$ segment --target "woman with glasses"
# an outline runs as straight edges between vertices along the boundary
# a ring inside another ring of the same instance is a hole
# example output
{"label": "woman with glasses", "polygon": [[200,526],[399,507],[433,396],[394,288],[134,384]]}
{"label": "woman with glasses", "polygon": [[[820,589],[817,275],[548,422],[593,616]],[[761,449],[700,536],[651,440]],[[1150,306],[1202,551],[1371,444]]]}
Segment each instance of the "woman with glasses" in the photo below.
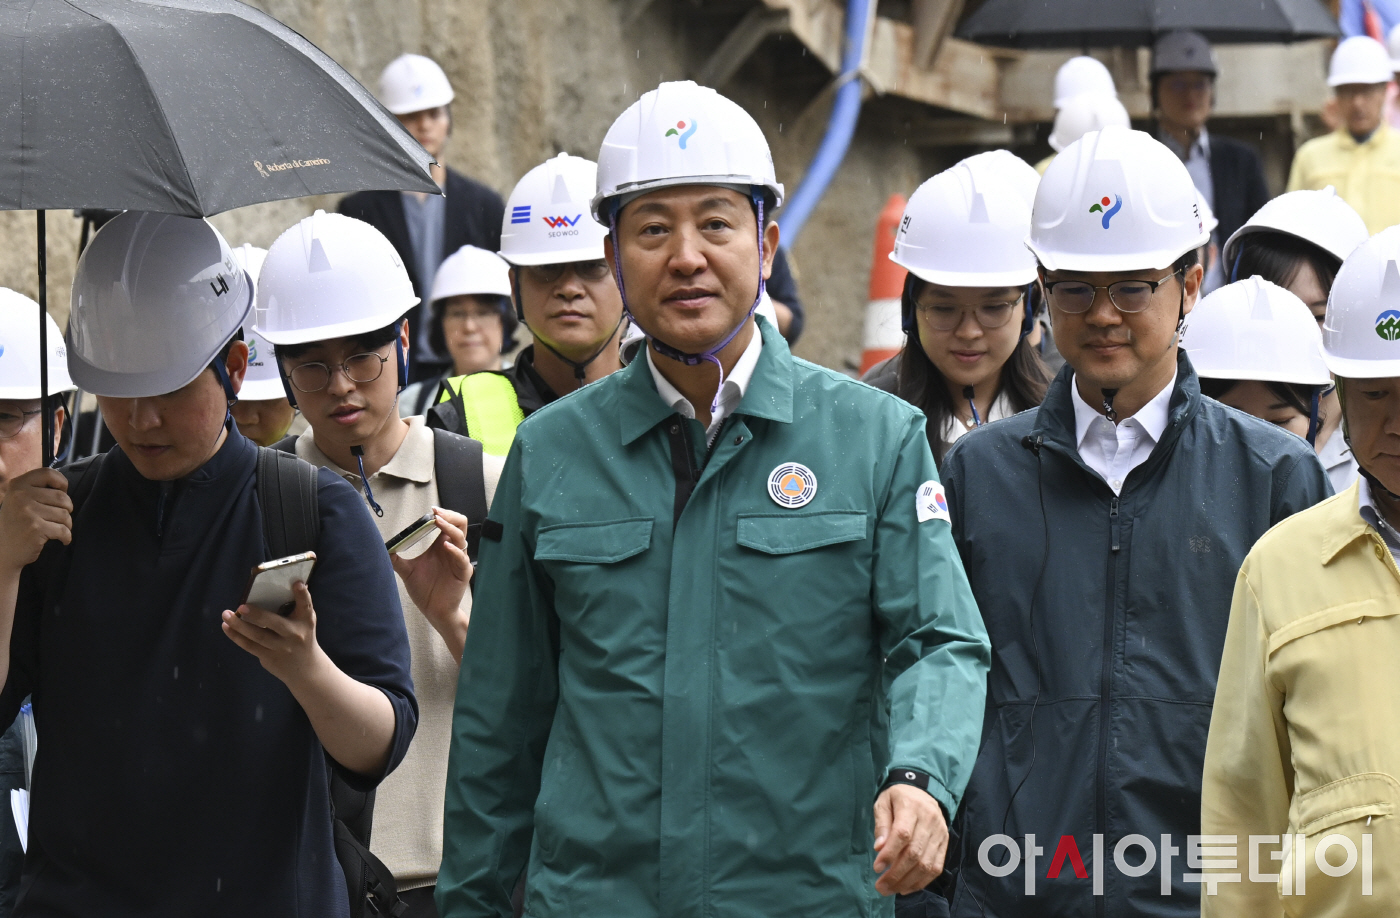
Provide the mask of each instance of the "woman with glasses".
{"label": "woman with glasses", "polygon": [[899,355],[871,370],[864,381],[900,396],[925,412],[930,445],[939,463],[952,443],[969,430],[1040,404],[1050,376],[1028,334],[1035,322],[1031,285],[1036,277],[1035,260],[1024,244],[1032,215],[1021,184],[1038,180],[1031,166],[1007,157],[973,157],[930,179],[917,189],[906,207],[891,259],[909,270],[902,297],[902,313],[907,342]]}
{"label": "woman with glasses", "polygon": [[510,298],[509,265],[493,252],[467,245],[445,260],[435,276],[431,296],[429,339],[435,352],[451,356],[451,366],[440,376],[414,383],[404,390],[399,402],[400,416],[407,417],[424,414],[438,394],[444,380],[481,371],[500,371],[503,366],[502,356],[515,348],[514,333],[518,324]]}

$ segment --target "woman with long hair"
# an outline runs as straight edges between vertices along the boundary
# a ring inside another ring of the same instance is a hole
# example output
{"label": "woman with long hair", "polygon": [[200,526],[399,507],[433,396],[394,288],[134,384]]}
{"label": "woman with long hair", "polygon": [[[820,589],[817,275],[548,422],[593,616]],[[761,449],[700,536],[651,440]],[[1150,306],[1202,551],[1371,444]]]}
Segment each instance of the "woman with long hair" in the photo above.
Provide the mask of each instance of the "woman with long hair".
{"label": "woman with long hair", "polygon": [[866,382],[900,396],[926,413],[929,444],[938,463],[953,443],[969,430],[1038,405],[1045,395],[1050,376],[1030,336],[1035,324],[1036,261],[1024,244],[1030,225],[1033,190],[1038,178],[1032,167],[1002,150],[969,158],[924,182],[908,201],[891,259],[909,270],[902,296],[902,317],[907,340],[900,354],[869,371]]}

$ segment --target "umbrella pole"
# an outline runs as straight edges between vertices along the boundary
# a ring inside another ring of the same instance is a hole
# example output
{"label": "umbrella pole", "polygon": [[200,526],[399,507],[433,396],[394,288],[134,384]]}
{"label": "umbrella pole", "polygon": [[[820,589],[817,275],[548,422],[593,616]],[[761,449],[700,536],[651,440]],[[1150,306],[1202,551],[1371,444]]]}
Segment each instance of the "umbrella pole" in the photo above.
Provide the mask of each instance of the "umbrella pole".
{"label": "umbrella pole", "polygon": [[51,467],[54,459],[53,432],[53,415],[48,411],[49,381],[48,367],[46,257],[46,212],[37,210],[37,261],[38,283],[39,327],[42,456],[43,468]]}

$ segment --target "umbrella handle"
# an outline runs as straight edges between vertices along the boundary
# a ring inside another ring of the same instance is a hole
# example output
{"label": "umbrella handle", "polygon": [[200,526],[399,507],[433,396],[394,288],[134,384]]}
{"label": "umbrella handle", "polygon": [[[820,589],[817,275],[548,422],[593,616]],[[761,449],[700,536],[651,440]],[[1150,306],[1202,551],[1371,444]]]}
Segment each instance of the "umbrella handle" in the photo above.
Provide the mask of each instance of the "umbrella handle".
{"label": "umbrella handle", "polygon": [[54,460],[53,429],[53,415],[48,409],[49,390],[47,324],[46,243],[46,212],[40,209],[36,212],[37,222],[37,262],[38,284],[41,412],[42,460],[44,468],[52,467]]}

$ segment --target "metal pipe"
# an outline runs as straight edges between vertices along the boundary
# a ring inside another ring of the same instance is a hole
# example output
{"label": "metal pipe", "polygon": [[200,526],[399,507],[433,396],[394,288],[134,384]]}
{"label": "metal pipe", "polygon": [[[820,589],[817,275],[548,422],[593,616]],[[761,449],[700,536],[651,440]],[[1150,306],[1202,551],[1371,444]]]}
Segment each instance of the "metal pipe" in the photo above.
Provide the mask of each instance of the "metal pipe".
{"label": "metal pipe", "polygon": [[864,59],[866,40],[871,18],[875,15],[876,7],[874,0],[848,0],[842,70],[833,107],[825,134],[802,181],[786,203],[777,220],[783,245],[788,248],[793,244],[841,165],[855,131],[862,103],[862,82],[859,75]]}

